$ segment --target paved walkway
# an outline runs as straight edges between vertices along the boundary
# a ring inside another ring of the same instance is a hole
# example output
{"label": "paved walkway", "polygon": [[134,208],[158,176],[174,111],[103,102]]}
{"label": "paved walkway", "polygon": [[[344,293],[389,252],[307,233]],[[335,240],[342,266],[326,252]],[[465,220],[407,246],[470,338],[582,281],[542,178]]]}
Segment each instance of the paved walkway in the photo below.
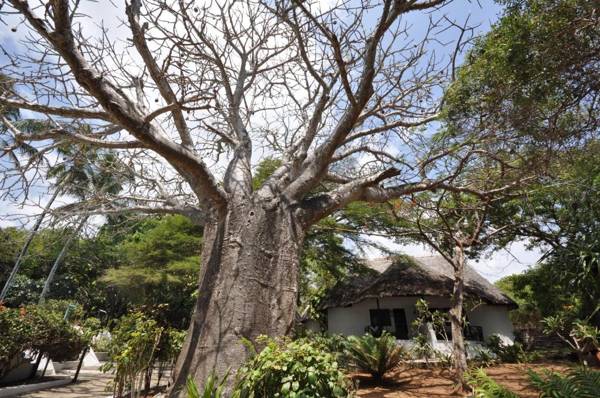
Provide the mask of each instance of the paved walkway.
{"label": "paved walkway", "polygon": [[[77,383],[30,393],[22,394],[18,397],[37,398],[112,398],[112,389],[106,389],[113,378],[112,374],[106,374],[99,371],[83,371],[80,375]],[[161,386],[166,385],[171,373],[166,371],[161,380]],[[152,388],[156,385],[158,374],[156,369],[152,380]]]}
{"label": "paved walkway", "polygon": [[79,379],[77,383],[51,389],[25,394],[19,395],[19,397],[38,398],[98,398],[112,397],[112,391],[106,389],[106,387],[112,379],[112,375],[100,374],[94,375],[80,375]]}

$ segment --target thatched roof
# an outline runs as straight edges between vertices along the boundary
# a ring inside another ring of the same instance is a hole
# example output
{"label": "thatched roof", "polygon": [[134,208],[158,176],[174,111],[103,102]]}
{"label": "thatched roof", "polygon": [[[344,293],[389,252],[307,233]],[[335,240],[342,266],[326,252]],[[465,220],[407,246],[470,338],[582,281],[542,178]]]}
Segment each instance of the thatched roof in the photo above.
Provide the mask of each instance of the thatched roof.
{"label": "thatched roof", "polygon": [[[453,269],[450,263],[440,256],[419,257],[395,256],[369,260],[365,260],[365,265],[373,271],[363,275],[354,277],[347,281],[336,285],[329,293],[323,303],[323,309],[334,307],[345,307],[372,298],[394,297],[401,296],[416,296],[423,297],[427,296],[450,297],[452,292],[453,280]],[[516,307],[516,303],[505,295],[496,287],[467,265],[465,271],[465,296],[480,299],[487,304],[506,305]]]}

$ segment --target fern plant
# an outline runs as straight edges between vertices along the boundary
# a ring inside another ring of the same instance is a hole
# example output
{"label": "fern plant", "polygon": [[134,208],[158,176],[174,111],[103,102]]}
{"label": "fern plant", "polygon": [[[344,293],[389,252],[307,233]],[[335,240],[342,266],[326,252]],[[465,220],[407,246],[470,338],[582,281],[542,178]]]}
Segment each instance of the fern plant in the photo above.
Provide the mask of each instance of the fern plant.
{"label": "fern plant", "polygon": [[574,370],[563,376],[557,373],[546,371],[541,375],[531,370],[528,371],[531,382],[540,392],[540,398],[598,398],[600,395],[600,371],[596,371],[585,367],[581,367]]}
{"label": "fern plant", "polygon": [[405,355],[404,349],[398,345],[395,338],[385,331],[382,336],[378,337],[368,334],[360,337],[354,336],[348,337],[345,349],[345,353],[348,359],[348,363],[355,368],[370,373],[377,382],[381,382],[386,373],[396,368]]}
{"label": "fern plant", "polygon": [[473,398],[518,398],[518,395],[497,383],[485,373],[484,369],[480,368],[471,371],[466,374],[466,380],[473,390]]}

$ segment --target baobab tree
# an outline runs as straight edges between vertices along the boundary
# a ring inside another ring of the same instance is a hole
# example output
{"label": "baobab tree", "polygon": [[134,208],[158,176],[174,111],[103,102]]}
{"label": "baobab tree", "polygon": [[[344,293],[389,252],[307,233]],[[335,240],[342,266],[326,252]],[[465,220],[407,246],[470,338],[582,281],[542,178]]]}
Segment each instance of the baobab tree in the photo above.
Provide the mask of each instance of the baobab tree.
{"label": "baobab tree", "polygon": [[[173,396],[183,387],[189,374],[201,384],[213,371],[218,375],[237,368],[247,354],[241,338],[252,339],[259,335],[281,336],[293,328],[298,284],[299,249],[309,226],[354,201],[381,202],[432,189],[479,192],[468,185],[452,184],[469,159],[448,158],[457,148],[446,148],[433,154],[427,149],[428,133],[421,127],[436,120],[439,109],[439,94],[449,80],[471,29],[443,15],[444,0],[370,0],[342,1],[327,7],[308,1],[240,1],[132,0],[126,4],[122,29],[115,32],[98,23],[92,34],[89,27],[95,20],[85,14],[80,1],[56,0],[49,1],[9,0],[2,9],[3,22],[15,31],[27,30],[21,51],[5,50],[8,60],[0,71],[12,81],[15,90],[0,97],[0,104],[28,111],[45,118],[53,125],[42,133],[30,134],[8,125],[9,142],[35,144],[37,157],[45,156],[50,163],[56,147],[63,145],[89,145],[117,150],[135,178],[115,200],[95,195],[81,204],[88,212],[109,213],[128,211],[184,214],[205,225],[198,296],[187,337],[175,369]],[[253,163],[263,154],[281,159],[281,165],[257,188],[253,188]],[[40,167],[40,162],[19,162],[4,172],[5,182],[17,176],[25,193],[38,175],[29,168]],[[427,11],[416,33],[407,18]],[[449,48],[445,57],[431,48]],[[86,129],[71,128],[85,123]]]}

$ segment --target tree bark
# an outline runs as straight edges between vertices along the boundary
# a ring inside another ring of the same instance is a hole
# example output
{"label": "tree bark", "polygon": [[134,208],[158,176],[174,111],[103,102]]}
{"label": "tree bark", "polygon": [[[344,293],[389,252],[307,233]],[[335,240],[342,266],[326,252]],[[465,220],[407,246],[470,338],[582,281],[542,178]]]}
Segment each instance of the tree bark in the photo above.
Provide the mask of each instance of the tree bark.
{"label": "tree bark", "polygon": [[462,247],[457,246],[454,251],[453,260],[454,273],[453,292],[451,301],[450,318],[452,334],[453,350],[453,364],[457,386],[460,390],[464,389],[466,385],[464,375],[467,370],[467,364],[466,353],[463,330],[464,326],[463,321],[464,281],[464,276],[465,256]]}
{"label": "tree bark", "polygon": [[211,374],[222,377],[229,371],[230,375],[227,382],[228,393],[232,390],[235,373],[250,353],[243,343],[244,338],[253,342],[259,335],[282,336],[290,333],[294,325],[298,284],[299,251],[304,234],[291,209],[285,205],[269,208],[265,204],[249,202],[229,205],[224,215],[214,217],[205,227],[199,287],[199,294],[183,348],[175,366],[170,397],[184,396],[186,379],[189,375],[194,379],[200,389]]}

